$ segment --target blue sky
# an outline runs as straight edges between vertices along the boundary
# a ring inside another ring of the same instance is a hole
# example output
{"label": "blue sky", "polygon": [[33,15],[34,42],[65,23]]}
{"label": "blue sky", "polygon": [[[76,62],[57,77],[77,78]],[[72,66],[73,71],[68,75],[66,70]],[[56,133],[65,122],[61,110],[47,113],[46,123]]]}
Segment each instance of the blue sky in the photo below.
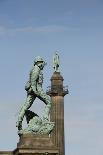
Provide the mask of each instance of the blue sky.
{"label": "blue sky", "polygon": [[[64,78],[64,85],[68,85],[70,93],[69,95],[65,96],[65,147],[66,155],[103,155],[103,149],[102,145],[103,135],[103,89],[103,25],[103,0],[46,0],[42,1],[38,0],[0,0],[0,82],[0,122],[1,126],[0,133],[0,139],[3,139],[0,143],[0,150],[15,150],[18,139],[17,130],[15,126],[17,118],[17,114],[21,105],[25,102],[26,94],[24,86],[28,78],[29,71],[32,67],[35,56],[40,55],[47,61],[47,65],[44,70],[44,89],[46,92],[46,88],[50,83],[50,78],[53,72],[52,65],[52,56],[57,49],[60,56],[60,71]],[[43,109],[43,104],[37,100],[38,103],[33,105],[33,110],[37,110],[40,115],[43,112],[38,110],[38,105]]]}

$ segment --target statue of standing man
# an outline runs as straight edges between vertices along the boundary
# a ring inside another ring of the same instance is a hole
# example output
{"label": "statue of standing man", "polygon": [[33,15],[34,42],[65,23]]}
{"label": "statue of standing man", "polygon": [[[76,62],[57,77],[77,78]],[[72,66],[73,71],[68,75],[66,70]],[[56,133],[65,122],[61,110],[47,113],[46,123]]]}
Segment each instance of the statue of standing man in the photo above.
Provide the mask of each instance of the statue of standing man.
{"label": "statue of standing man", "polygon": [[27,90],[27,96],[26,101],[23,106],[22,106],[18,116],[18,121],[16,123],[17,128],[18,126],[18,131],[21,131],[22,129],[22,122],[27,110],[31,107],[33,103],[37,96],[40,100],[42,100],[46,105],[44,110],[43,119],[43,120],[48,121],[49,121],[49,115],[51,107],[51,100],[50,96],[47,95],[42,88],[43,80],[43,75],[42,71],[44,67],[46,64],[44,60],[39,56],[37,57],[36,57],[34,61],[34,65],[30,72],[29,79],[30,80],[26,83],[25,88],[26,92]]}
{"label": "statue of standing man", "polygon": [[55,72],[58,72],[59,70],[60,61],[59,60],[59,56],[56,51],[53,57],[53,67]]}

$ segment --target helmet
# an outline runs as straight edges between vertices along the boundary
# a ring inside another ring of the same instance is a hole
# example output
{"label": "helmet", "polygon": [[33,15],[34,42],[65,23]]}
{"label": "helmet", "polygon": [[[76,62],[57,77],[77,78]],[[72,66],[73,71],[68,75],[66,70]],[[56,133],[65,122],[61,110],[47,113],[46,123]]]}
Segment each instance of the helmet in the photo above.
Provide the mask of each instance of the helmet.
{"label": "helmet", "polygon": [[39,56],[37,56],[34,61],[34,64],[38,62],[44,62],[44,60]]}

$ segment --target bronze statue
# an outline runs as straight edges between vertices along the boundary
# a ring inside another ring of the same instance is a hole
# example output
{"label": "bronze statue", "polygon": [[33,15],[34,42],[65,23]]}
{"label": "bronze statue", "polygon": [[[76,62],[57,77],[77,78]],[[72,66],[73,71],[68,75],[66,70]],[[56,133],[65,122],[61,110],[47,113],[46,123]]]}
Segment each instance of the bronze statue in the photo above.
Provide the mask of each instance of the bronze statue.
{"label": "bronze statue", "polygon": [[[41,100],[46,104],[43,115],[43,122],[39,116],[35,116],[30,122],[32,122],[32,126],[31,123],[30,123],[28,127],[25,131],[27,132],[33,130],[34,128],[34,132],[36,127],[35,122],[40,121],[38,124],[40,124],[42,127],[43,129],[42,122],[44,123],[45,122],[49,122],[50,125],[49,116],[51,105],[51,99],[44,91],[42,87],[43,81],[43,72],[42,74],[43,69],[46,64],[44,60],[43,60],[40,56],[36,57],[34,61],[34,65],[30,72],[29,79],[25,86],[25,90],[27,91],[27,96],[25,104],[22,106],[18,116],[18,121],[16,123],[16,127],[18,127],[18,131],[22,131],[22,123],[23,119],[26,114],[28,110],[32,105],[34,101],[36,98],[37,97]],[[38,131],[40,131],[39,128],[38,126]],[[54,125],[55,124],[51,125],[54,126]],[[34,121],[34,125],[33,123]]]}

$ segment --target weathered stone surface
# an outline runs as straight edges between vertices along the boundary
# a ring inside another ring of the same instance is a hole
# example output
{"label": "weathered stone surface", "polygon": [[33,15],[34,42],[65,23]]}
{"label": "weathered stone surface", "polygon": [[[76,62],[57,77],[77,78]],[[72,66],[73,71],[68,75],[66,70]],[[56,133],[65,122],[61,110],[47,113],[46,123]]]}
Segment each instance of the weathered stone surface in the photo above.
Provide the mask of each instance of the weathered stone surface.
{"label": "weathered stone surface", "polygon": [[13,152],[11,151],[0,151],[0,155],[13,155]]}
{"label": "weathered stone surface", "polygon": [[37,155],[37,154],[41,155],[45,154],[46,155],[46,152],[49,155],[55,155],[59,154],[59,150],[53,143],[51,139],[48,135],[39,135],[41,134],[37,135],[29,134],[25,134],[21,136],[18,145],[17,143],[17,148],[14,152],[14,154],[25,154],[27,155],[32,154]]}
{"label": "weathered stone surface", "polygon": [[51,134],[51,138],[53,142],[53,143],[59,150],[59,155],[65,155],[65,149],[64,132],[64,97],[67,93],[68,95],[68,90],[64,90],[63,82],[63,78],[60,73],[61,72],[54,72],[54,73],[51,78],[51,86],[49,90],[47,92],[49,96],[50,94],[52,101],[52,107],[50,115],[51,119],[51,121],[55,122],[55,127],[52,133]]}
{"label": "weathered stone surface", "polygon": [[54,146],[54,145],[51,140],[51,138],[47,135],[43,135],[37,134],[39,135],[35,134],[37,135],[31,134],[24,134],[20,137],[19,142],[17,145],[17,148],[33,148],[44,147],[42,148],[47,147],[45,148],[49,147]]}

